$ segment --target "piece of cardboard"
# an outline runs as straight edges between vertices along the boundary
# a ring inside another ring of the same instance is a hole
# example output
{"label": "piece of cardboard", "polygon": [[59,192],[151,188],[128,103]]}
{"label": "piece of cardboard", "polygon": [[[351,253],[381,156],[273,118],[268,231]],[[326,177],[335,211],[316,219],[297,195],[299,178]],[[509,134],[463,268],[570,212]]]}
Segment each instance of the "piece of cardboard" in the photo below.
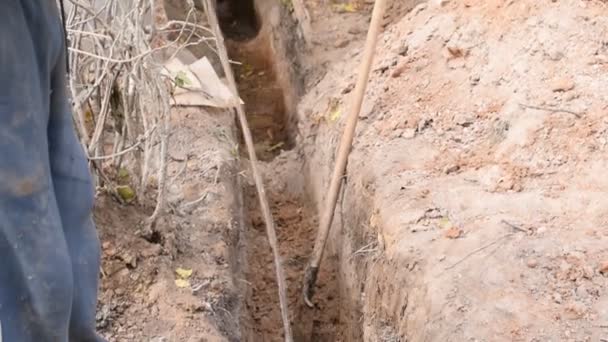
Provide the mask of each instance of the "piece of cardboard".
{"label": "piece of cardboard", "polygon": [[235,108],[239,103],[243,104],[243,101],[232,93],[227,85],[217,75],[211,64],[207,58],[204,57],[187,66],[178,58],[174,58],[168,61],[164,67],[163,73],[174,80],[179,77],[184,83],[183,87],[176,86],[173,98],[171,100],[172,106],[206,106],[220,108]]}

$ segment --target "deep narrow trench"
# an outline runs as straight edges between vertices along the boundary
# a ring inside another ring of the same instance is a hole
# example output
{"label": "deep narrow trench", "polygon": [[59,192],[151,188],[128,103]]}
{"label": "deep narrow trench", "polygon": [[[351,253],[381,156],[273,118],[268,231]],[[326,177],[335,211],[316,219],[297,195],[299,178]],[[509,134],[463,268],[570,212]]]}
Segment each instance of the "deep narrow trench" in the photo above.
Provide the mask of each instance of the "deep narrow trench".
{"label": "deep narrow trench", "polygon": [[[261,28],[264,19],[257,15],[254,0],[218,0],[218,13],[231,59],[241,63],[234,67],[239,93],[245,104],[248,121],[252,132],[258,157],[273,173],[274,181],[267,185],[267,193],[275,222],[288,285],[289,309],[296,342],[313,341],[341,341],[340,305],[337,267],[338,263],[329,255],[319,276],[317,292],[315,296],[316,308],[310,309],[303,304],[301,296],[302,276],[312,248],[317,223],[315,207],[305,192],[290,192],[276,185],[304,181],[303,175],[294,171],[293,165],[278,163],[275,159],[281,152],[293,149],[295,145],[288,121],[290,117],[286,103],[285,92],[278,79],[275,68],[277,61],[267,32]],[[243,190],[249,225],[245,233],[242,255],[246,264],[244,275],[248,288],[245,295],[246,318],[243,331],[244,341],[283,341],[283,336],[276,280],[271,250],[266,237],[265,227],[254,186],[246,186]],[[241,153],[245,158],[245,147],[241,140]]]}
{"label": "deep narrow trench", "polygon": [[[254,140],[258,158],[263,161],[270,161],[283,150],[288,150],[294,147],[293,139],[289,136],[287,125],[287,109],[284,90],[278,83],[276,72],[273,66],[274,59],[268,38],[260,29],[261,23],[255,9],[253,0],[218,0],[218,12],[222,29],[226,38],[226,43],[231,59],[240,63],[233,66],[237,83],[239,94],[244,102],[247,116]],[[241,146],[244,147],[241,135]],[[245,147],[240,150],[245,153]]]}

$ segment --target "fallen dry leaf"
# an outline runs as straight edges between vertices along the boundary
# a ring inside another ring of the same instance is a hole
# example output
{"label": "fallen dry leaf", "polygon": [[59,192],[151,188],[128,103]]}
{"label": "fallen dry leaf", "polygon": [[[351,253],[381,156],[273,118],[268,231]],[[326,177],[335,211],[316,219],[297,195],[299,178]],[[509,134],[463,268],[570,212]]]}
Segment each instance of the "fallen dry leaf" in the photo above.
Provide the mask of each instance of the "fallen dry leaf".
{"label": "fallen dry leaf", "polygon": [[454,226],[450,220],[446,217],[442,217],[439,221],[438,224],[440,228],[445,229],[453,228]]}
{"label": "fallen dry leaf", "polygon": [[192,269],[177,268],[175,271],[178,276],[182,279],[187,279],[191,276],[193,272]]}
{"label": "fallen dry leaf", "polygon": [[176,279],[175,281],[175,285],[180,288],[185,288],[190,287],[190,282],[188,280],[182,279]]}

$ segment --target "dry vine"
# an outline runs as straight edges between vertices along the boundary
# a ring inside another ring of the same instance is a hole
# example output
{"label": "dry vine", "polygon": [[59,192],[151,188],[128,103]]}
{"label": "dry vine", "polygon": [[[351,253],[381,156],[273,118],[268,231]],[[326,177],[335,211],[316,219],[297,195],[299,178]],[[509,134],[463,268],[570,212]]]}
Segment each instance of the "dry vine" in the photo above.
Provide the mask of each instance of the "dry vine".
{"label": "dry vine", "polygon": [[[98,184],[125,200],[125,194],[117,190],[122,178],[129,177],[128,196],[143,199],[148,189],[157,187],[155,209],[148,222],[153,223],[164,210],[167,178],[167,153],[170,134],[170,99],[177,82],[162,75],[162,53],[169,52],[174,56],[182,49],[193,44],[207,43],[213,39],[209,29],[197,23],[194,3],[189,0],[190,9],[184,21],[167,21],[160,26],[155,15],[158,4],[153,0],[107,0],[103,2],[92,0],[69,0],[71,5],[66,14],[70,68],[69,85],[73,96],[74,118],[80,138],[98,178]],[[168,40],[168,36],[176,37]]]}

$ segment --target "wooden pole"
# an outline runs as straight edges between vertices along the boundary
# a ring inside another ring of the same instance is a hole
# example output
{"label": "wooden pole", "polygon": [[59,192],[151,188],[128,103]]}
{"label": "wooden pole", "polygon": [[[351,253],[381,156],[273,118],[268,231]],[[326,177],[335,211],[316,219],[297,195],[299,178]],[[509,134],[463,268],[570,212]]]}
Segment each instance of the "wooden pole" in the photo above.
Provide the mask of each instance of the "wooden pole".
{"label": "wooden pole", "polygon": [[305,271],[303,289],[304,302],[310,307],[314,307],[311,299],[314,294],[314,289],[325,246],[328,238],[333,219],[334,213],[344,174],[348,158],[352,145],[356,128],[368,81],[379,34],[387,0],[376,0],[374,6],[372,17],[369,28],[362,62],[359,69],[357,82],[353,96],[353,100],[339,148],[336,162],[330,184],[329,190],[324,209],[321,217],[320,224],[310,262]]}
{"label": "wooden pole", "polygon": [[[279,250],[275,227],[272,215],[263,183],[262,177],[257,166],[258,161],[255,150],[252,136],[245,113],[244,107],[240,102],[236,108],[237,114],[242,130],[248,153],[250,159],[252,172],[260,203],[261,208],[266,226],[268,240],[273,253],[279,296],[280,306],[285,338],[285,342],[293,342],[292,332],[289,317],[288,304],[286,292],[287,288]],[[217,41],[217,45],[218,53],[232,92],[235,96],[239,96],[234,76],[229,61],[228,55],[225,47],[222,33],[219,26],[213,0],[205,0],[205,10],[211,27]]]}

